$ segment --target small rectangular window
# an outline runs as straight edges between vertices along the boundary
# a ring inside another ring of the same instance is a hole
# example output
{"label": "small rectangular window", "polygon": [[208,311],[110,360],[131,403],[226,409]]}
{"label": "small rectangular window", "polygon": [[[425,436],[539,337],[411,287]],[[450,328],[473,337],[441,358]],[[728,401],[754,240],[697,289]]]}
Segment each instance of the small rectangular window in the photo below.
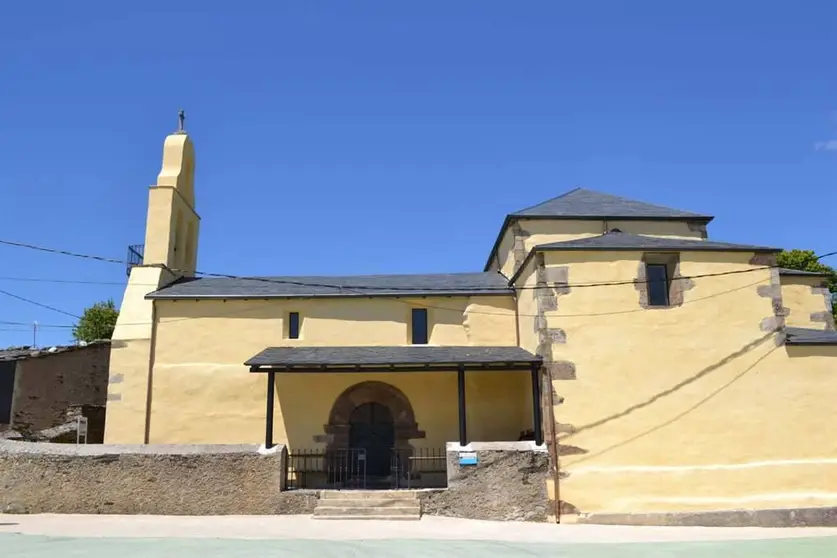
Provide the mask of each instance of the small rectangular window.
{"label": "small rectangular window", "polygon": [[428,326],[427,309],[412,309],[412,322],[411,326],[412,334],[412,344],[417,345],[423,345],[428,343]]}
{"label": "small rectangular window", "polygon": [[669,281],[667,267],[665,264],[646,264],[646,272],[648,299],[648,306],[669,306]]}
{"label": "small rectangular window", "polygon": [[298,312],[290,312],[288,318],[288,339],[299,339],[300,329],[300,317]]}

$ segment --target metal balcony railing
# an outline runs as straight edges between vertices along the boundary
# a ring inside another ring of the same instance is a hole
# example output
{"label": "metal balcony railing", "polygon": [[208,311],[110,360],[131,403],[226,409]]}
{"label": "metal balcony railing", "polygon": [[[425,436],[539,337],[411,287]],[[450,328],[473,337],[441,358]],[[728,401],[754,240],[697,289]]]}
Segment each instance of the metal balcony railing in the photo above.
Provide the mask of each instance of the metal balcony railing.
{"label": "metal balcony railing", "polygon": [[144,254],[144,244],[128,245],[128,252],[126,272],[129,277],[131,270],[135,266],[143,264]]}

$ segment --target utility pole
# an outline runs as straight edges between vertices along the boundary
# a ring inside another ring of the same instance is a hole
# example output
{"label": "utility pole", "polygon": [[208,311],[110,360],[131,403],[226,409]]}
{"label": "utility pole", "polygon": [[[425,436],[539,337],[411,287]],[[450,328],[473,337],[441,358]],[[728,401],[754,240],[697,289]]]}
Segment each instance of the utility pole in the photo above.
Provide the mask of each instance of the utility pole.
{"label": "utility pole", "polygon": [[37,348],[37,338],[38,322],[34,320],[33,327],[33,348]]}

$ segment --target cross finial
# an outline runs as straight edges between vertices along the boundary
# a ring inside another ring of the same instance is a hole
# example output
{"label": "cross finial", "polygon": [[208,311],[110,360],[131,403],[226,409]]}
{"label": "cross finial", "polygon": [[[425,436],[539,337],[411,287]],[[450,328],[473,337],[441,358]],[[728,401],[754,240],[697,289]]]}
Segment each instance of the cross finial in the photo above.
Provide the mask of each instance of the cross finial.
{"label": "cross finial", "polygon": [[178,125],[177,134],[185,134],[185,112],[182,108],[178,112]]}

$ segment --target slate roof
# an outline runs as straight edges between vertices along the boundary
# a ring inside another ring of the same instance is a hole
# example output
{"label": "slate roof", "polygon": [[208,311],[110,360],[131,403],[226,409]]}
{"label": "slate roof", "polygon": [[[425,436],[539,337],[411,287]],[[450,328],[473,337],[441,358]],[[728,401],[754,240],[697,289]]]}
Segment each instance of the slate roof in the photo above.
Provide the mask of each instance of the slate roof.
{"label": "slate roof", "polygon": [[536,205],[513,212],[506,216],[484,268],[488,270],[502,240],[503,235],[510,224],[518,219],[561,219],[584,220],[639,220],[662,221],[692,221],[705,224],[710,222],[714,217],[677,209],[660,206],[592,190],[581,188],[576,188],[561,195]]}
{"label": "slate roof", "polygon": [[519,347],[471,346],[421,346],[306,347],[275,347],[267,348],[244,363],[248,366],[296,367],[301,370],[319,369],[330,366],[376,366],[380,367],[418,365],[449,365],[453,364],[480,365],[501,365],[505,363],[522,364],[540,362],[541,358]]}
{"label": "slate roof", "polygon": [[605,218],[612,219],[691,220],[709,222],[713,217],[681,210],[656,205],[582,188],[576,188],[566,193],[531,207],[514,212],[510,215],[516,217],[535,217],[584,219],[589,218],[601,219]]}
{"label": "slate roof", "polygon": [[82,345],[57,346],[42,348],[37,348],[29,346],[11,347],[4,349],[0,349],[0,361],[12,361],[43,357],[73,351],[83,350],[89,347],[106,344],[110,344],[110,340],[98,340]]}
{"label": "slate roof", "polygon": [[814,329],[795,327],[785,327],[786,339],[786,344],[791,345],[837,345],[837,331],[818,330]]}
{"label": "slate roof", "polygon": [[242,278],[186,278],[148,294],[146,298],[157,299],[296,298],[344,297],[429,296],[511,295],[514,291],[508,287],[508,279],[498,272],[409,275],[378,275],[327,277],[318,276],[304,277],[287,276]]}
{"label": "slate roof", "polygon": [[659,237],[646,236],[616,231],[612,231],[602,235],[565,241],[549,243],[536,246],[535,250],[545,251],[556,250],[631,250],[702,251],[766,252],[777,252],[781,250],[776,248],[720,242],[705,240],[695,240]]}
{"label": "slate roof", "polygon": [[820,272],[814,272],[785,268],[780,268],[779,273],[781,274],[779,275],[794,276],[819,277],[826,277],[830,276],[826,273]]}

